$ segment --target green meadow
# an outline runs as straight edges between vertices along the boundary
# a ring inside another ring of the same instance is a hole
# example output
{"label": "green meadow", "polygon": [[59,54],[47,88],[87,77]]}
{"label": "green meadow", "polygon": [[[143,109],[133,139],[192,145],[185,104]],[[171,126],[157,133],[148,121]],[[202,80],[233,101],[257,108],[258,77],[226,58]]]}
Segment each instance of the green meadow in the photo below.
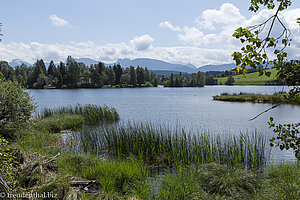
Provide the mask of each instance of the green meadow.
{"label": "green meadow", "polygon": [[[237,75],[233,76],[233,77],[235,81],[233,84],[234,85],[267,85],[267,81],[269,81],[271,82],[276,80],[276,76],[277,72],[276,69],[270,69],[266,71],[272,72],[271,73],[270,77],[263,75],[259,76],[259,72],[250,73],[245,75]],[[218,81],[218,83],[224,85],[228,77],[225,77],[221,78],[216,78]]]}

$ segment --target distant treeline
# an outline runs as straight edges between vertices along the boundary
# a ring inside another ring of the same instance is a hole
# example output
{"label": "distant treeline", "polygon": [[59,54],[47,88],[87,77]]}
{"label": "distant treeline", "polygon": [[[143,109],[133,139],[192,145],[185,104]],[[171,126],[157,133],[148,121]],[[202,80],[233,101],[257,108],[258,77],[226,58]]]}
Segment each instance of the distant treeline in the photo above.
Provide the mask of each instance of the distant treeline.
{"label": "distant treeline", "polygon": [[160,84],[169,87],[202,87],[205,85],[217,85],[217,80],[212,75],[208,74],[205,75],[201,72],[195,73],[190,75],[182,76],[181,73],[177,75],[163,76],[159,77],[153,72],[151,72],[146,68],[139,67],[135,68],[132,66],[128,68],[122,68],[119,63],[112,66],[105,66],[105,64],[101,62],[87,66],[83,63],[77,62],[69,55],[65,63],[61,61],[59,65],[55,65],[53,61],[51,61],[47,69],[43,60],[37,60],[31,67],[23,64],[14,68],[10,66],[6,61],[0,61],[0,71],[7,80],[17,81],[24,87],[30,89],[57,88],[98,88],[121,87],[155,87]]}

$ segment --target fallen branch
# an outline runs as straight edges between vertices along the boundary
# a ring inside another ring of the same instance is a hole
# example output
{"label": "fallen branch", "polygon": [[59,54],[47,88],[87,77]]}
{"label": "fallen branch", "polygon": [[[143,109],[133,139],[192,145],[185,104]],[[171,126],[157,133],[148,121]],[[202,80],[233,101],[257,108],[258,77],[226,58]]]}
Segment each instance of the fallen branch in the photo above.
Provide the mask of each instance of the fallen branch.
{"label": "fallen branch", "polygon": [[56,160],[56,158],[61,154],[59,153],[53,157],[49,160],[43,163],[43,165],[45,165],[51,162]]}

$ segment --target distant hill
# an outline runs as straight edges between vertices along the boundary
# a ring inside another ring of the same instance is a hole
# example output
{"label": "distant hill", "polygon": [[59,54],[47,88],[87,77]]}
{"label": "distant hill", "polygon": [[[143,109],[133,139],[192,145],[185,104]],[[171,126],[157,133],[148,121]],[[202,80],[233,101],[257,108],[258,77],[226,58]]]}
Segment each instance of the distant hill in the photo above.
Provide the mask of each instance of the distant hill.
{"label": "distant hill", "polygon": [[229,71],[237,66],[233,63],[231,63],[229,64],[213,65],[207,65],[197,68],[197,71],[205,72],[210,71],[224,71],[228,70]]}
{"label": "distant hill", "polygon": [[[146,66],[149,70],[154,71],[158,71],[160,75],[164,74],[168,74],[172,73],[175,74],[179,74],[179,72],[186,73],[195,73],[199,71],[205,72],[210,71],[223,71],[230,70],[235,67],[234,63],[227,64],[213,65],[207,65],[197,68],[194,65],[190,64],[185,65],[181,64],[175,64],[166,62],[161,60],[145,58],[138,58],[133,60],[129,59],[118,59],[117,62],[108,64],[109,63],[103,63],[107,66],[117,64],[119,64],[124,68],[132,66],[136,67],[139,66],[145,68]],[[78,62],[84,63],[84,64],[89,66],[92,64],[96,64],[101,62],[90,58],[75,58],[75,61]],[[8,64],[13,67],[14,67],[23,63],[27,65],[33,65],[19,59],[14,59]],[[45,62],[46,67],[48,67],[49,63],[50,62]],[[60,63],[58,62],[54,64],[58,65]]]}
{"label": "distant hill", "polygon": [[75,58],[75,61],[78,62],[84,63],[86,65],[90,66],[92,64],[97,64],[100,62],[89,58]]}
{"label": "distant hill", "polygon": [[28,66],[32,65],[31,64],[27,62],[23,61],[19,59],[13,59],[12,61],[8,63],[11,67],[14,67],[22,65],[23,63],[27,65]]}
{"label": "distant hill", "polygon": [[116,63],[117,64],[118,63],[124,68],[132,66],[136,67],[139,66],[144,68],[146,67],[150,70],[161,70],[174,71],[190,73],[194,73],[197,68],[194,65],[190,64],[187,65],[175,64],[168,63],[164,61],[154,59],[144,58],[139,58],[137,59],[132,60],[130,59],[118,59]]}

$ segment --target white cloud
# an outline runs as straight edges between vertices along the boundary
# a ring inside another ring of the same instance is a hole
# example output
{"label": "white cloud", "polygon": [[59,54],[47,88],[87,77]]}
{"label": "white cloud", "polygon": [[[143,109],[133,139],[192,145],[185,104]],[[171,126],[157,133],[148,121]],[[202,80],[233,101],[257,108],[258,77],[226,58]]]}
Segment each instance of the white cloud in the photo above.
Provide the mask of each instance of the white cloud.
{"label": "white cloud", "polygon": [[206,35],[197,28],[195,27],[185,27],[184,30],[184,34],[179,34],[178,36],[179,42],[180,40],[183,44],[195,46],[204,46],[211,45],[211,43],[215,43],[215,44],[220,40],[218,36],[215,34],[206,34]]}
{"label": "white cloud", "polygon": [[50,16],[49,19],[52,25],[58,27],[72,27],[69,23],[69,22],[64,19],[60,18],[57,16],[53,14],[53,15]]}
{"label": "white cloud", "polygon": [[[195,19],[196,24],[200,26],[196,27],[184,27],[183,33],[178,34],[178,39],[182,44],[187,45],[191,45],[197,47],[218,48],[229,49],[233,52],[235,50],[239,50],[242,44],[236,39],[231,36],[238,27],[247,27],[247,26],[259,24],[263,22],[273,15],[275,11],[273,10],[264,9],[248,18],[248,19],[241,14],[238,8],[236,8],[233,4],[225,3],[217,10],[207,10],[203,12],[199,17]],[[295,47],[300,46],[300,28],[298,24],[296,24],[296,17],[299,12],[300,14],[300,8],[298,9],[286,10],[280,13],[281,20],[286,24],[288,29],[290,29],[292,34],[293,44]],[[282,30],[279,23],[275,23],[274,28],[272,32],[272,37],[278,37],[282,32]],[[266,31],[261,33],[260,37],[266,36]],[[293,51],[292,55],[299,55],[294,52]],[[269,27],[268,25],[265,28],[267,31]],[[296,50],[296,52],[300,52],[300,50]]]}
{"label": "white cloud", "polygon": [[159,27],[164,28],[171,29],[169,30],[176,31],[181,31],[181,28],[178,26],[173,26],[170,22],[166,21],[162,22],[159,24]]}
{"label": "white cloud", "polygon": [[143,51],[147,50],[151,47],[154,40],[151,36],[147,35],[142,35],[144,36],[136,37],[130,41],[130,43],[135,49],[139,51]]}
{"label": "white cloud", "polygon": [[228,3],[225,3],[221,5],[220,9],[216,10],[214,9],[210,9],[203,11],[201,16],[196,19],[195,22],[199,24],[198,25],[202,27],[210,30],[214,30],[216,28],[214,24],[222,24],[226,25],[241,24],[244,20],[245,22],[245,17],[240,13],[239,9],[232,4]]}

